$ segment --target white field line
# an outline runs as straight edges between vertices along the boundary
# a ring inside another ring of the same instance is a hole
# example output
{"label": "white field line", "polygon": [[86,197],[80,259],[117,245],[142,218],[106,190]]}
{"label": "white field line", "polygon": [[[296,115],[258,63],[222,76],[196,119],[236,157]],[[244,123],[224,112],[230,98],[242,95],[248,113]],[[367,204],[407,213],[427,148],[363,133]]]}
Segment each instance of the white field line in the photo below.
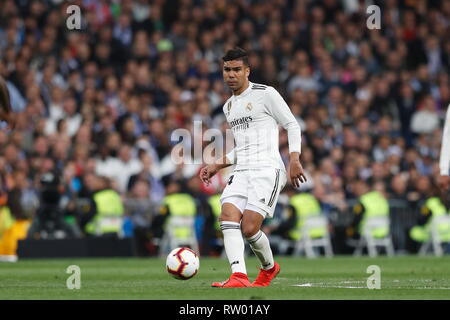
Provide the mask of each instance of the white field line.
{"label": "white field line", "polygon": [[[365,281],[338,281],[340,282],[326,283],[325,282],[319,283],[311,283],[295,284],[290,286],[301,287],[305,287],[328,288],[335,288],[358,289],[367,289],[367,286],[365,285]],[[424,286],[416,287],[406,286],[399,287],[398,285],[395,287],[391,287],[388,289],[408,289],[431,290],[450,290],[450,287],[434,287]],[[405,280],[411,282],[432,282],[432,280],[425,279],[423,280]],[[393,280],[394,283],[400,283],[400,280]],[[347,285],[345,284],[355,284],[353,285]]]}

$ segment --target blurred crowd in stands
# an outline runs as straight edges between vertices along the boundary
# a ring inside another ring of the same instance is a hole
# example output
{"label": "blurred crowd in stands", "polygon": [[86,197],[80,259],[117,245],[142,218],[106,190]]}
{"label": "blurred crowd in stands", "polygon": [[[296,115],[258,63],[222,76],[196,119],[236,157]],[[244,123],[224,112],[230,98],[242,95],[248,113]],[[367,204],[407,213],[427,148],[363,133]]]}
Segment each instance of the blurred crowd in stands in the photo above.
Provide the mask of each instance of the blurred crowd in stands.
{"label": "blurred crowd in stands", "polygon": [[[337,252],[345,253],[344,238],[349,237],[348,226],[354,211],[352,201],[360,196],[361,183],[382,193],[387,200],[402,200],[395,239],[396,251],[408,251],[407,229],[415,225],[425,200],[438,194],[436,187],[443,119],[450,100],[450,0],[396,0],[374,1],[341,0],[80,0],[3,0],[0,5],[0,75],[6,79],[17,124],[13,131],[0,130],[0,149],[1,205],[9,208],[12,219],[29,219],[28,237],[44,238],[54,230],[63,230],[61,237],[95,234],[92,224],[99,210],[108,210],[127,217],[122,233],[140,238],[141,254],[152,254],[168,210],[165,199],[169,194],[187,192],[196,203],[196,229],[204,255],[214,252],[210,240],[215,237],[213,213],[208,203],[209,197],[221,192],[231,168],[218,174],[208,188],[196,177],[202,164],[176,165],[171,159],[171,150],[178,141],[171,141],[171,132],[178,127],[193,131],[193,120],[202,121],[203,128],[227,129],[221,106],[231,94],[222,81],[221,58],[226,50],[238,46],[248,51],[251,70],[250,81],[275,87],[285,98],[302,128],[302,162],[309,180],[299,189],[315,196],[330,221]],[[381,7],[381,29],[368,30],[366,8],[370,3]],[[81,9],[81,30],[69,30],[66,25],[68,5],[78,5]],[[280,151],[284,160],[288,160],[287,134],[281,130]],[[282,213],[267,223],[266,232],[274,231],[284,221]],[[39,226],[54,209],[58,217],[47,227]]]}

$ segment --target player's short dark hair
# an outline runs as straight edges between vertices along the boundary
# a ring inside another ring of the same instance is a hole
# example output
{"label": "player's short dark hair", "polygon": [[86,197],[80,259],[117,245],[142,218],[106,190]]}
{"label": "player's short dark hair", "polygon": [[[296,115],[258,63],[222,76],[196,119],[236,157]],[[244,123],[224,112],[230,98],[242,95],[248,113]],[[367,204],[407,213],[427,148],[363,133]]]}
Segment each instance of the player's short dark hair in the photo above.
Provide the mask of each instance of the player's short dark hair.
{"label": "player's short dark hair", "polygon": [[242,60],[244,64],[244,65],[249,66],[248,54],[247,53],[245,50],[239,47],[236,47],[233,49],[228,50],[224,56],[223,55],[222,59],[225,63],[227,61],[238,60]]}

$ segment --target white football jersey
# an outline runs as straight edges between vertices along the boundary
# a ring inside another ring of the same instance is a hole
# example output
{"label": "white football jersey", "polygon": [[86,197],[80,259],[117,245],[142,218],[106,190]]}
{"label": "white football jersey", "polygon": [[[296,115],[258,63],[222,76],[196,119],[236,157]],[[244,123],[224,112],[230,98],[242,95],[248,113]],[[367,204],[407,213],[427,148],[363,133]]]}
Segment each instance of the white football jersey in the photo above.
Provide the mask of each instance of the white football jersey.
{"label": "white football jersey", "polygon": [[223,110],[233,134],[235,142],[235,148],[226,156],[231,163],[237,164],[235,170],[246,170],[267,167],[277,168],[285,171],[285,167],[279,152],[279,125],[283,126],[288,132],[289,148],[289,152],[300,152],[301,144],[301,133],[299,125],[284,99],[273,87],[250,82],[248,88],[239,95],[230,97],[223,106]]}

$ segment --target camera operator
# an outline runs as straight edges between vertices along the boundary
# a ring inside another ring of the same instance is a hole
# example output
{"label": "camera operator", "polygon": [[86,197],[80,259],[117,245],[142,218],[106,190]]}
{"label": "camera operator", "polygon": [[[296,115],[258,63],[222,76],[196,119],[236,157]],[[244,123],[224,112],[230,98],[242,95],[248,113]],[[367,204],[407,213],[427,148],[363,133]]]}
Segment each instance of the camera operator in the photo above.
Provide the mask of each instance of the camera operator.
{"label": "camera operator", "polygon": [[81,234],[77,227],[68,223],[64,219],[64,211],[61,207],[61,199],[63,186],[61,185],[59,176],[54,172],[47,172],[40,177],[40,195],[39,200],[40,204],[36,214],[36,216],[28,233],[28,237],[36,239],[45,238],[52,239],[69,238],[80,237]]}

